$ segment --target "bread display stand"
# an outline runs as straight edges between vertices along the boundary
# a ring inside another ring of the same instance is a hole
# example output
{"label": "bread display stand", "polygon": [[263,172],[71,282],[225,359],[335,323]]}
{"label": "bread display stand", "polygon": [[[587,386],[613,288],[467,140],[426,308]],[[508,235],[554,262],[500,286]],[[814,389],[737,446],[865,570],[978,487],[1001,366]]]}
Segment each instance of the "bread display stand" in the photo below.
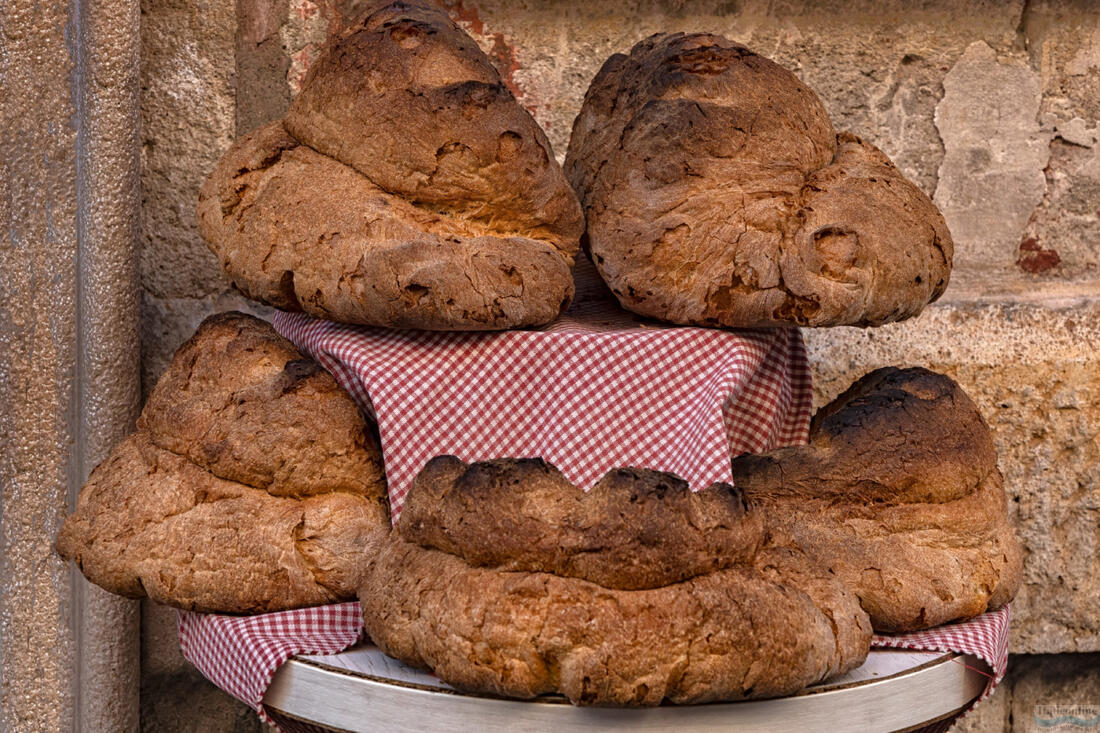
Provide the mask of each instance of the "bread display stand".
{"label": "bread display stand", "polygon": [[428,673],[413,669],[388,657],[368,643],[335,655],[304,655],[291,658],[276,674],[262,701],[270,714],[289,723],[304,722],[347,731],[477,731],[481,733],[509,730],[571,732],[578,731],[721,731],[726,732],[770,730],[774,733],[845,730],[851,733],[915,730],[950,719],[967,708],[983,693],[991,674],[987,664],[975,656],[951,652],[874,649],[861,668],[787,698],[689,706],[663,706],[655,708],[588,708],[571,706],[564,698],[548,696],[529,702],[472,695],[454,691]]}
{"label": "bread display stand", "polygon": [[[207,678],[286,732],[324,730],[471,730],[531,729],[556,731],[673,728],[679,730],[918,730],[932,723],[945,730],[954,716],[991,692],[1007,668],[1009,607],[963,622],[903,635],[874,637],[868,663],[857,672],[791,697],[757,701],[641,709],[577,707],[546,697],[530,702],[460,694],[393,661],[380,667],[380,653],[355,646],[363,627],[358,603],[349,602],[249,617],[180,612],[180,650]],[[490,336],[383,331],[330,323],[295,314],[276,313],[274,327],[321,363],[377,420],[383,446],[401,446],[385,460],[392,513],[397,517],[414,474],[430,457],[455,453],[449,435],[471,460],[484,456],[553,454],[549,457],[577,485],[592,485],[609,465],[651,464],[634,443],[598,433],[591,416],[647,407],[652,394],[617,388],[614,368],[632,362],[623,375],[660,385],[646,370],[675,374],[721,340],[719,352],[733,354],[729,338],[745,339],[746,354],[767,352],[748,340],[763,335],[703,329],[667,329],[639,323],[603,298],[587,297],[580,279],[574,308],[548,330],[507,332]],[[693,487],[726,478],[698,469],[717,466],[730,472],[730,453],[759,452],[772,446],[731,446],[723,412],[753,424],[768,412],[757,408],[740,412],[722,393],[705,400],[687,400],[687,389],[679,401],[685,414],[661,419],[661,424],[705,424],[694,416],[708,416],[707,441],[688,442],[689,452],[672,456],[675,472],[690,474]],[[788,386],[767,394],[790,394],[790,401],[773,398],[761,403],[783,419],[764,419],[773,446],[805,443],[811,398],[808,368],[797,331],[790,331],[789,349],[769,368],[761,358],[747,374],[772,373]],[[545,380],[516,378],[513,371],[527,367],[535,350],[555,369],[557,384],[582,384],[581,399],[557,403],[556,410],[579,410],[567,417],[541,404],[523,412],[499,408],[498,401],[526,404],[522,388]],[[567,443],[523,444],[521,438],[537,441],[562,424],[597,432],[579,456],[602,456],[603,467],[553,455]],[[474,406],[491,420],[447,410],[408,409],[443,404]],[[462,370],[493,362],[496,378],[488,381]],[[536,415],[524,435],[521,424],[498,430],[505,418]],[[596,393],[613,396],[609,408],[593,411],[587,399]],[[669,350],[666,339],[699,338],[696,347]],[[622,340],[623,355],[610,358],[601,347]],[[424,364],[424,341],[440,363]],[[509,366],[507,355],[527,353],[517,366]],[[481,437],[471,427],[494,428]],[[598,361],[599,368],[589,368],[583,358]],[[661,357],[676,353],[673,365]],[[742,436],[759,431],[737,429]]]}

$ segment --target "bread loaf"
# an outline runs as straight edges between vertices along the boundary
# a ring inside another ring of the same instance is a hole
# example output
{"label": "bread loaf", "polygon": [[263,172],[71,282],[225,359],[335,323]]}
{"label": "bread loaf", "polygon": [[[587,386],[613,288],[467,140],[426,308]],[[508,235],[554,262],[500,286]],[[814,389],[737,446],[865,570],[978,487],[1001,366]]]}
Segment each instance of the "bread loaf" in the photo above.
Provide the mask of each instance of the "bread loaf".
{"label": "bread loaf", "polygon": [[198,206],[199,230],[235,285],[248,296],[283,309],[349,323],[440,330],[492,330],[539,325],[552,321],[573,296],[571,269],[583,226],[581,211],[540,127],[515,99],[478,45],[433,4],[414,1],[375,4],[330,42],[313,65],[286,117],[242,137],[223,157],[201,190]]}
{"label": "bread loaf", "polygon": [[387,495],[379,447],[356,405],[328,373],[302,355],[262,320],[229,312],[209,318],[181,348],[149,398],[134,433],[92,472],[58,538],[58,552],[75,561],[89,580],[112,592],[191,610],[230,613],[257,613],[352,599],[367,555],[390,528]]}
{"label": "bread loaf", "polygon": [[953,379],[923,369],[884,368],[868,374],[814,416],[809,445],[776,450],[762,456],[743,455],[733,461],[733,475],[748,504],[764,518],[769,546],[794,548],[812,558],[859,596],[876,630],[888,632],[912,631],[971,617],[1002,606],[1013,597],[1020,584],[1023,555],[1007,516],[1005,494],[989,430],[976,407]]}
{"label": "bread loaf", "polygon": [[409,664],[430,668],[444,681],[460,689],[524,698],[557,691],[581,705],[657,705],[664,700],[685,703],[785,695],[861,664],[869,649],[870,627],[854,596],[791,549],[761,550],[761,519],[746,510],[737,491],[719,483],[694,495],[673,475],[638,469],[612,470],[587,495],[543,461],[506,459],[468,465],[450,456],[431,460],[412,485],[402,516],[378,555],[371,560],[359,595],[368,635],[384,652]]}
{"label": "bread loaf", "polygon": [[594,263],[625,309],[674,323],[724,327],[877,325],[914,316],[947,288],[954,245],[942,216],[926,195],[905,179],[881,151],[850,133],[836,133],[819,98],[786,69],[719,35],[657,34],[607,61],[592,82],[574,125],[565,168],[586,213],[588,246]]}

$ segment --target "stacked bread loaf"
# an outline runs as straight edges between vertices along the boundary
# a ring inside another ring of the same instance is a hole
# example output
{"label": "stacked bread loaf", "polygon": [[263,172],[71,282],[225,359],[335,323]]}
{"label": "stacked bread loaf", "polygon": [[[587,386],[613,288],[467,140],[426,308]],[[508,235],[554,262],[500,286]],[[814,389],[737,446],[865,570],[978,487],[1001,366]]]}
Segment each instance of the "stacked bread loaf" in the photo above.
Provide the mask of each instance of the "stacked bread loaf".
{"label": "stacked bread loaf", "polygon": [[[205,321],[156,385],[134,432],[90,477],[57,545],[94,582],[114,592],[193,610],[251,614],[360,598],[367,633],[385,652],[461,688],[523,698],[557,692],[582,705],[650,705],[785,695],[861,664],[873,631],[908,631],[969,617],[1010,601],[1020,581],[1021,553],[1006,516],[1005,496],[988,428],[973,403],[951,379],[918,368],[874,371],[816,414],[808,444],[734,459],[733,481],[694,493],[674,474],[614,465],[588,493],[542,460],[509,457],[469,464],[444,455],[425,464],[391,530],[382,453],[371,423],[330,375],[256,317],[226,313]],[[580,241],[623,309],[668,323],[728,329],[881,324],[915,316],[947,287],[953,253],[951,236],[936,206],[876,148],[848,132],[836,133],[818,97],[787,70],[720,36],[660,33],[609,59],[593,81],[574,126],[563,173],[545,136],[474,42],[442,10],[418,0],[374,5],[328,43],[286,116],[239,139],[213,171],[198,200],[200,230],[238,290],[259,302],[325,319],[386,328],[487,331],[547,325],[570,303]]]}

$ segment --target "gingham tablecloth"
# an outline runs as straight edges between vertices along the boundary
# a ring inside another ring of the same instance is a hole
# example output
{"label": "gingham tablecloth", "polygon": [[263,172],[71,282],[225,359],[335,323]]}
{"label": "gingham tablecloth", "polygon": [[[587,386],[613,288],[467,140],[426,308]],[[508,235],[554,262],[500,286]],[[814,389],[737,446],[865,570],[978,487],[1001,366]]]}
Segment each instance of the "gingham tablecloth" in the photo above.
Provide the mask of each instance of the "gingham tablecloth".
{"label": "gingham tablecloth", "polygon": [[590,489],[609,469],[625,466],[643,467],[675,473],[697,491],[715,482],[732,482],[731,458],[744,452],[758,453],[807,441],[812,398],[811,378],[801,335],[797,328],[737,331],[646,325],[597,294],[587,296],[548,329],[479,333],[400,331],[346,325],[279,311],[272,321],[277,330],[328,370],[377,422],[383,452],[393,518],[398,518],[412,479],[431,458],[448,453],[468,462],[501,457],[543,457],[577,485]]}

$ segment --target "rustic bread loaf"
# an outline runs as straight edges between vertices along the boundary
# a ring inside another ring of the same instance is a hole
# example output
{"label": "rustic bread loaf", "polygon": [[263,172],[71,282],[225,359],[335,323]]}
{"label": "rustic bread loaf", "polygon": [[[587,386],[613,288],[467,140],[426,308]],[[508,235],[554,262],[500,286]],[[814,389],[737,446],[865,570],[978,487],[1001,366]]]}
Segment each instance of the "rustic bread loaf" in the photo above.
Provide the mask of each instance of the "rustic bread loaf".
{"label": "rustic bread loaf", "polygon": [[861,664],[869,648],[870,627],[854,596],[791,549],[760,550],[761,520],[746,510],[737,491],[719,483],[695,495],[673,475],[638,469],[613,470],[586,495],[543,461],[507,459],[468,465],[450,456],[431,460],[411,487],[402,517],[377,556],[371,559],[359,594],[368,635],[384,652],[410,664],[429,668],[456,688],[522,698],[558,691],[578,705],[655,705],[664,701],[690,703],[787,694]]}
{"label": "rustic bread loaf", "polygon": [[574,126],[564,169],[581,199],[587,219],[587,241],[593,261],[624,307],[639,314],[676,323],[726,327],[876,325],[914,316],[946,289],[953,255],[952,238],[936,206],[900,173],[882,152],[848,132],[837,135],[819,98],[789,71],[715,34],[656,34],[634,46],[629,55],[612,55],[592,82]]}
{"label": "rustic bread loaf", "polygon": [[357,406],[328,373],[303,356],[264,321],[235,312],[208,318],[178,352],[148,400],[135,432],[96,468],[81,491],[75,512],[66,520],[57,542],[60,554],[75,561],[91,581],[113,592],[192,610],[233,613],[268,612],[353,598],[366,557],[389,530],[389,513],[380,450]]}
{"label": "rustic bread loaf", "polygon": [[476,43],[435,6],[417,1],[375,5],[331,41],[314,64],[286,117],[242,137],[224,156],[199,193],[199,229],[235,285],[248,296],[280,308],[349,323],[441,330],[493,330],[544,324],[554,319],[573,296],[571,269],[584,223],[579,205],[551,151],[548,140],[529,113],[519,105]]}
{"label": "rustic bread loaf", "polygon": [[876,630],[891,632],[911,631],[970,617],[1001,606],[1013,598],[1021,579],[1022,553],[1007,516],[1005,495],[989,430],[974,404],[952,379],[923,369],[884,368],[868,374],[814,416],[809,445],[776,450],[762,456],[743,455],[733,461],[734,480],[752,509],[764,518],[770,546],[795,548],[814,559],[858,595]]}
{"label": "rustic bread loaf", "polygon": [[561,473],[541,460],[498,460],[468,465],[450,456],[430,461],[417,480],[417,491],[409,494],[401,515],[401,533],[408,541],[455,555],[474,565],[529,572],[548,572],[565,577],[581,578],[606,587],[630,590],[659,587],[753,560],[761,530],[759,518],[745,515],[740,495],[727,485],[716,484],[708,491],[692,493],[685,483],[668,474],[625,468],[610,472],[588,493],[577,490]]}

